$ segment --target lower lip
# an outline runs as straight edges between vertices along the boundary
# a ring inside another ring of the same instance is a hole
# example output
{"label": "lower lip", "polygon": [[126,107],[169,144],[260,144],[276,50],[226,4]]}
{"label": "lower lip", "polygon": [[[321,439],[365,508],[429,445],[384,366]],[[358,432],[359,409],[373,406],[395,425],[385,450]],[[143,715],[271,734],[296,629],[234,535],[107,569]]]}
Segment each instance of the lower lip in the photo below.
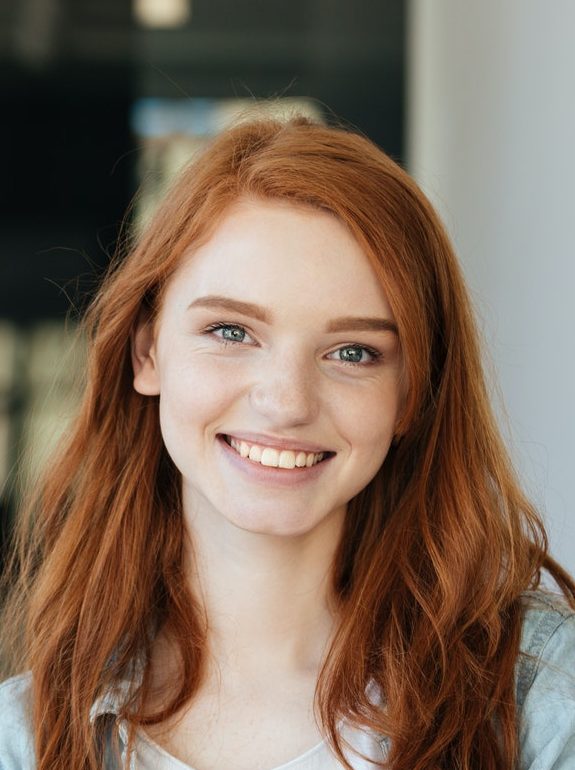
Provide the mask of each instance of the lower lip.
{"label": "lower lip", "polygon": [[266,466],[243,457],[230,446],[222,436],[218,436],[217,440],[225,456],[231,463],[248,477],[256,481],[282,487],[288,487],[317,479],[328,466],[333,455],[321,461],[310,467],[287,469]]}

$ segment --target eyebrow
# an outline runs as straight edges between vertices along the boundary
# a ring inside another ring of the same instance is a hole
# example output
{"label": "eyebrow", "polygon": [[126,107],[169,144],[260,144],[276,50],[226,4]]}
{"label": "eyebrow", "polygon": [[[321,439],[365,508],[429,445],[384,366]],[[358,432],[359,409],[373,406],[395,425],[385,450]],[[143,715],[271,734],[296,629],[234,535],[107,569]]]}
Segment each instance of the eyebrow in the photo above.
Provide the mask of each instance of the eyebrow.
{"label": "eyebrow", "polygon": [[[221,309],[239,313],[253,318],[264,323],[271,323],[271,315],[268,310],[256,304],[238,300],[229,297],[218,295],[209,295],[199,298],[190,303],[188,309],[199,307],[211,309]],[[390,332],[398,336],[398,328],[395,322],[390,319],[373,317],[365,317],[347,316],[331,320],[327,326],[327,333],[350,331],[376,331]]]}
{"label": "eyebrow", "polygon": [[343,317],[332,320],[327,327],[327,332],[358,331],[378,331],[391,332],[398,336],[398,328],[395,322],[384,318],[359,317],[352,316],[348,317]]}
{"label": "eyebrow", "polygon": [[269,312],[258,305],[218,295],[210,295],[196,299],[191,303],[188,308],[200,307],[228,310],[252,317],[262,322],[267,323],[271,323],[271,317]]}

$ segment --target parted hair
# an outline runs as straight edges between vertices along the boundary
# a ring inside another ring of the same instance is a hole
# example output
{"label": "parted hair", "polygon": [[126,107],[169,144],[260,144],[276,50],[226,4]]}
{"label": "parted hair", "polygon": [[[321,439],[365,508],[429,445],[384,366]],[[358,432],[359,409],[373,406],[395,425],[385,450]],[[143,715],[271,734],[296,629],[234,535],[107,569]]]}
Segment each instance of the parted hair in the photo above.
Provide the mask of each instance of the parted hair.
{"label": "parted hair", "polygon": [[[545,533],[536,511],[520,489],[490,407],[470,303],[453,249],[437,214],[412,178],[378,147],[358,133],[297,117],[286,121],[255,120],[223,132],[178,176],[146,228],[112,264],[83,321],[89,346],[85,388],[78,414],[19,516],[11,568],[6,572],[12,587],[4,612],[5,655],[14,651],[12,670],[31,670],[37,770],[94,770],[102,765],[103,722],[89,720],[93,702],[124,679],[131,682],[122,711],[134,726],[163,721],[187,705],[202,680],[207,621],[186,580],[183,564],[186,547],[179,476],[162,443],[157,400],[134,391],[130,352],[131,336],[143,312],[154,317],[161,305],[164,288],[186,252],[209,237],[228,207],[241,196],[282,200],[332,213],[347,227],[363,249],[385,291],[398,326],[407,392],[398,436],[374,479],[349,503],[341,540],[334,558],[332,587],[340,621],[317,683],[316,704],[323,731],[346,764],[337,724],[343,718],[389,737],[388,767],[398,770],[513,770],[518,752],[514,681],[522,617],[521,593],[538,586],[542,570],[548,570],[572,603],[575,587],[569,576],[548,556]],[[177,649],[179,673],[160,712],[147,711],[154,638],[162,630]]]}

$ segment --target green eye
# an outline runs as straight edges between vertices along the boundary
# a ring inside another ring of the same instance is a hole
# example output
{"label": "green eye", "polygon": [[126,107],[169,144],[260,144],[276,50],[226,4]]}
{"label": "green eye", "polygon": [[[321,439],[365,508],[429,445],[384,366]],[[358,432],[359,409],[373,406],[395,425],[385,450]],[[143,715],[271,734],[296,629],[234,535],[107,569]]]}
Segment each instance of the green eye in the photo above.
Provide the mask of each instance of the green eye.
{"label": "green eye", "polygon": [[238,324],[233,324],[222,322],[218,322],[207,327],[202,333],[213,336],[222,344],[232,343],[244,343],[251,344],[254,342],[244,327]]}
{"label": "green eye", "polygon": [[240,327],[234,326],[225,326],[220,328],[222,339],[234,342],[243,342],[245,338],[246,334],[245,330]]}
{"label": "green eye", "polygon": [[349,344],[338,348],[328,355],[329,359],[352,366],[364,366],[376,363],[382,358],[382,354],[376,350],[361,344]]}
{"label": "green eye", "polygon": [[338,351],[340,360],[349,363],[360,363],[364,360],[363,357],[367,352],[364,348],[357,346],[350,346],[342,348]]}

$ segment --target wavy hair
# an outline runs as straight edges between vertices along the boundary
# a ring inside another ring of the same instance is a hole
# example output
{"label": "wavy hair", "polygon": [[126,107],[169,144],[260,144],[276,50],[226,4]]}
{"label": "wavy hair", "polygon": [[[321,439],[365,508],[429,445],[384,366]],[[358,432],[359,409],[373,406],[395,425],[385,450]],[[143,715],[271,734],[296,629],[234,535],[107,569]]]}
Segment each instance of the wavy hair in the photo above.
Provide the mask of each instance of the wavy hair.
{"label": "wavy hair", "polygon": [[[207,620],[185,581],[183,562],[185,543],[178,474],[161,441],[157,398],[142,396],[133,390],[129,339],[142,312],[157,314],[164,288],[186,249],[207,239],[229,205],[243,195],[288,201],[333,213],[352,232],[376,271],[397,321],[409,387],[399,435],[374,479],[350,503],[333,570],[333,592],[342,618],[317,684],[316,701],[324,732],[347,767],[337,723],[344,717],[390,738],[389,766],[395,770],[512,770],[518,753],[513,671],[518,657],[522,592],[538,585],[543,567],[549,571],[572,602],[575,592],[573,581],[547,554],[546,536],[536,512],[519,487],[490,408],[469,299],[450,242],[434,210],[414,181],[383,152],[362,135],[296,118],[285,122],[262,120],[242,124],[220,135],[177,179],[150,223],[125,256],[115,261],[84,319],[89,343],[85,391],[79,414],[21,516],[14,562],[19,572],[4,617],[20,637],[18,667],[32,670],[35,742],[38,770],[94,770],[100,766],[104,725],[89,719],[94,700],[127,678],[133,683],[123,708],[133,725],[164,721],[187,704],[201,682]],[[161,712],[148,714],[144,705],[151,686],[151,653],[159,629],[168,634],[178,651],[181,676]],[[378,687],[386,708],[369,696],[371,682]]]}

